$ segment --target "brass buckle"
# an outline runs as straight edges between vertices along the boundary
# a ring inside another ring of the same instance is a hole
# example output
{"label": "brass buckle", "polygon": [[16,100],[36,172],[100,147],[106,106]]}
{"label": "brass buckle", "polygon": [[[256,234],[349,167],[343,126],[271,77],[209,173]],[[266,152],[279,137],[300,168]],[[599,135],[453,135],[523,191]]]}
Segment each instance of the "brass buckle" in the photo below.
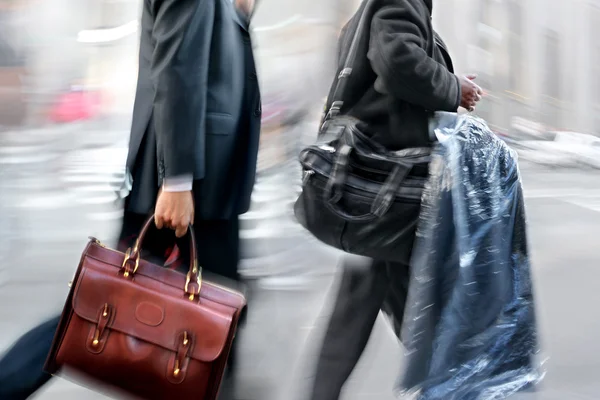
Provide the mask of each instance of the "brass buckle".
{"label": "brass buckle", "polygon": [[[98,321],[98,325],[96,329],[95,330],[94,336],[92,342],[93,347],[98,346],[101,332],[99,327],[100,323],[100,321]],[[105,303],[101,317],[101,318],[105,319],[108,318],[108,303]]]}
{"label": "brass buckle", "polygon": [[[197,261],[194,261],[194,266],[192,270],[193,271],[188,271],[184,288],[185,293],[188,294],[188,290],[189,284],[191,281],[191,274],[195,274],[197,278],[198,290],[198,294],[200,293],[201,285],[202,285],[201,278],[201,268],[200,271],[197,265]],[[189,300],[193,301],[195,297],[195,295],[193,294],[189,294]]]}
{"label": "brass buckle", "polygon": [[[123,274],[124,277],[129,277],[129,272],[126,268],[126,265],[129,260],[132,253],[131,248],[128,248],[125,253],[125,257],[121,268],[125,270]],[[136,273],[139,267],[139,256],[138,256],[135,261],[135,265],[133,271],[130,273],[134,274]],[[136,247],[135,245],[134,250],[137,249],[137,241],[136,243]]]}
{"label": "brass buckle", "polygon": [[[181,370],[180,367],[181,367],[179,359],[179,353],[177,353],[174,364],[173,376],[177,378]],[[182,346],[187,347],[189,343],[188,334],[187,332],[183,332],[183,337]]]}
{"label": "brass buckle", "polygon": [[[175,362],[173,366],[173,375],[176,379],[178,377],[180,372],[181,372],[182,363],[180,361],[180,354],[181,354],[178,349],[176,356],[175,354]],[[189,337],[187,332],[183,332],[183,342],[182,340],[183,347],[187,348],[190,343]],[[183,356],[187,355],[187,349],[184,350],[186,350],[186,354]]]}

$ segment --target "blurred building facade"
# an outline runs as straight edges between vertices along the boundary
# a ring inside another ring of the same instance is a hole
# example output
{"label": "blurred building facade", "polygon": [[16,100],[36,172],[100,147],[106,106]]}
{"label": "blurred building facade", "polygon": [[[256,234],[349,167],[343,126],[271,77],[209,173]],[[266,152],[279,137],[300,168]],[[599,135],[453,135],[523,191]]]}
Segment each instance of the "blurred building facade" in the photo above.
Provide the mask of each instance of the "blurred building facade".
{"label": "blurred building facade", "polygon": [[[459,72],[476,72],[488,96],[477,112],[500,131],[509,131],[515,116],[542,123],[552,130],[566,130],[600,134],[600,0],[435,0],[434,19],[436,27],[447,41]],[[141,0],[80,0],[74,3],[63,0],[0,0],[0,110],[0,125],[19,124],[27,118],[35,124],[42,120],[58,93],[69,90],[72,85],[100,87],[104,95],[103,111],[108,114],[129,115],[134,94],[137,57],[137,23]],[[336,54],[336,40],[340,28],[358,6],[361,0],[260,0],[254,25],[259,68],[265,102],[284,97],[286,103],[318,114],[332,77]]]}
{"label": "blurred building facade", "polygon": [[[484,118],[499,132],[508,133],[519,119],[544,125],[546,130],[566,130],[600,135],[600,31],[600,0],[439,0],[434,2],[434,24],[449,45],[458,73],[478,73],[478,81],[485,89],[488,95],[478,108],[478,114]],[[266,79],[280,88],[295,84],[302,88],[295,93],[309,93],[295,99],[306,98],[311,105],[316,100],[315,94],[324,97],[332,76],[332,68],[335,62],[335,44],[339,30],[362,1],[358,0],[343,1],[335,0],[326,1],[308,0],[301,5],[290,1],[262,0],[255,27],[273,24],[295,14],[304,16],[303,20],[259,31],[258,51]],[[282,78],[273,79],[277,74]]]}
{"label": "blurred building facade", "polygon": [[18,127],[39,127],[50,123],[48,115],[62,95],[73,90],[97,90],[102,92],[103,98],[101,114],[108,115],[116,113],[130,114],[135,84],[138,36],[136,32],[140,5],[139,0],[80,0],[73,2],[62,0],[0,0],[0,94],[0,128],[11,129]]}
{"label": "blurred building facade", "polygon": [[434,20],[437,28],[448,43],[460,72],[478,72],[480,84],[489,92],[487,101],[482,103],[478,112],[500,131],[509,131],[514,117],[520,117],[545,124],[549,130],[564,130],[600,134],[600,0],[456,0],[434,2]]}

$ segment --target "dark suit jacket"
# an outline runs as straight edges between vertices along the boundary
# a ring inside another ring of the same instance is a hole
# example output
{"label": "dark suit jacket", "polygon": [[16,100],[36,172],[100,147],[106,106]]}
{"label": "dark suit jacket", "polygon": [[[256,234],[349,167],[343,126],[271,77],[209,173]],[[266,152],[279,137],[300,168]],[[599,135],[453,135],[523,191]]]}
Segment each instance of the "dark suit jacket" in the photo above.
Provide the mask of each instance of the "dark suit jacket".
{"label": "dark suit jacket", "polygon": [[247,23],[238,14],[229,0],[144,0],[142,18],[138,81],[127,165],[134,179],[132,192],[127,203],[130,212],[147,213],[152,212],[158,188],[163,179],[188,174],[193,175],[197,219],[225,219],[247,211],[254,182],[259,138],[261,106],[255,66]]}
{"label": "dark suit jacket", "polygon": [[[372,135],[373,139],[394,150],[410,147],[430,146],[428,120],[434,111],[457,111],[460,101],[460,88],[457,77],[453,73],[452,63],[444,44],[434,31],[431,23],[432,9],[432,0],[364,0],[359,10],[344,28],[340,41],[338,75],[342,68],[362,12],[366,13],[371,29],[359,38],[357,58],[353,66],[353,73],[343,97],[344,105],[340,113],[352,116],[364,122],[363,129]],[[326,108],[330,106],[334,89],[338,79],[333,82]]]}

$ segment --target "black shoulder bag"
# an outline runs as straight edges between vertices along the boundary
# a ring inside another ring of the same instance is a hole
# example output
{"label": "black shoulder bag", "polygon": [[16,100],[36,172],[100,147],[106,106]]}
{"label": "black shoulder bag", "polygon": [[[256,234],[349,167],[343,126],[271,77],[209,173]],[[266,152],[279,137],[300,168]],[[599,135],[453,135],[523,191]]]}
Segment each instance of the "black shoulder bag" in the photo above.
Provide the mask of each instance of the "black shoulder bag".
{"label": "black shoulder bag", "polygon": [[358,129],[358,121],[352,117],[340,115],[343,104],[343,92],[351,75],[360,36],[365,31],[367,23],[366,14],[363,10],[342,70],[339,75],[331,106],[323,122],[317,143],[306,148],[301,152],[299,158],[303,171],[302,191],[294,206],[295,215],[299,222],[319,240],[346,252],[383,260],[408,263],[413,244],[420,207],[421,197],[428,172],[431,151],[427,148],[415,148],[392,152],[371,140]]}

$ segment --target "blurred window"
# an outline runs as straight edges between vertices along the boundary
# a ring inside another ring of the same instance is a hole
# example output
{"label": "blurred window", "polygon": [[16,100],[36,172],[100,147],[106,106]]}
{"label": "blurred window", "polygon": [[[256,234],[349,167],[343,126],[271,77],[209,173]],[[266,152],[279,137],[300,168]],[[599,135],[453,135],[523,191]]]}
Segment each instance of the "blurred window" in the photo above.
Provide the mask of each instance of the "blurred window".
{"label": "blurred window", "polygon": [[[475,54],[481,57],[476,57],[478,60],[478,67],[475,72],[478,74],[478,83],[488,91],[493,93],[496,89],[493,77],[495,65],[493,56],[494,54],[493,46],[487,34],[488,30],[479,28],[477,31]],[[492,7],[492,0],[480,0],[476,3],[478,8],[478,27],[485,26],[489,27],[493,25]],[[494,122],[493,111],[495,105],[493,101],[480,102],[482,103],[478,107],[478,115],[492,124]]]}
{"label": "blurred window", "polygon": [[596,133],[600,134],[600,7],[594,5],[591,11],[591,25],[592,33],[591,37],[595,39],[592,40],[592,73],[591,75],[592,83],[591,87],[593,92],[592,94],[594,101],[594,109],[591,111],[595,114],[594,128]]}
{"label": "blurred window", "polygon": [[551,29],[547,29],[544,36],[544,78],[543,85],[544,101],[543,112],[545,116],[546,123],[555,128],[560,128],[561,120],[561,113],[560,100],[561,96],[560,87],[560,67],[561,63],[560,56],[560,38],[558,33]]}
{"label": "blurred window", "polygon": [[545,68],[546,72],[544,86],[545,94],[556,100],[560,99],[560,68],[559,47],[560,45],[558,32],[548,29],[545,36]]}
{"label": "blurred window", "polygon": [[523,14],[523,7],[520,0],[512,0],[508,3],[509,25],[509,61],[510,65],[509,76],[509,90],[516,93],[522,93],[523,89],[523,84],[522,80],[525,75],[524,67],[523,36],[523,25],[524,21]]}
{"label": "blurred window", "polygon": [[18,44],[14,21],[15,13],[13,9],[0,6],[0,68],[13,67],[18,67],[23,66],[23,59],[18,48]]}

